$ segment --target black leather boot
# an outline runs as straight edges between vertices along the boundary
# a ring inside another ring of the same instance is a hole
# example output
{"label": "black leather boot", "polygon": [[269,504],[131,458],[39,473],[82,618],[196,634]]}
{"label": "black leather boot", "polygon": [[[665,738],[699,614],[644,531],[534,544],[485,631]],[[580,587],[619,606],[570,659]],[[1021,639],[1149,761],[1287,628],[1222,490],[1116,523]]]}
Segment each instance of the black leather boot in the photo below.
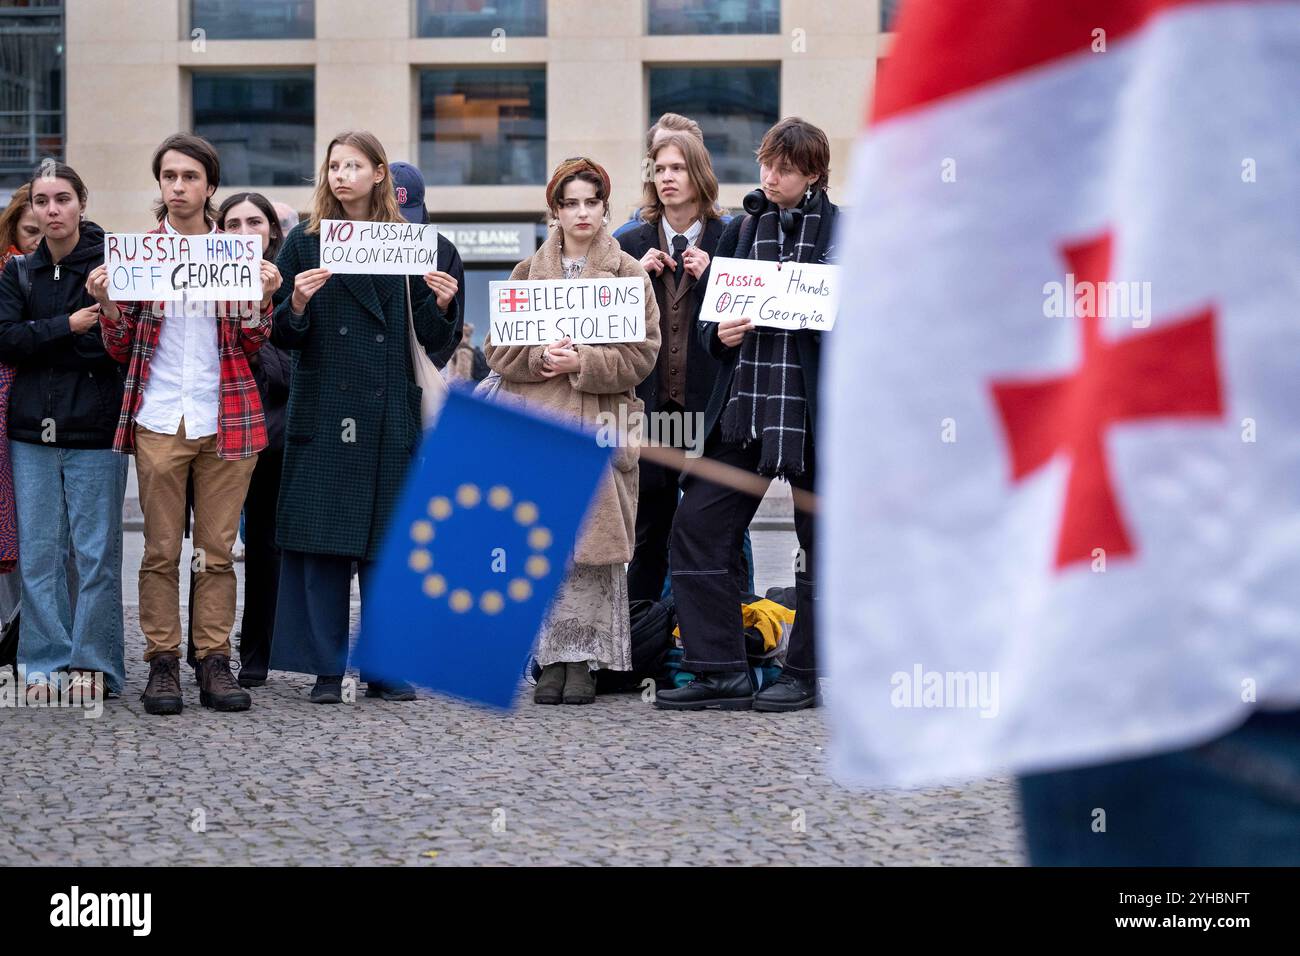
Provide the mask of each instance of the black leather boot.
{"label": "black leather boot", "polygon": [[224,712],[246,711],[251,707],[252,699],[248,691],[240,687],[230,668],[230,658],[223,654],[210,654],[199,661],[198,668],[200,687],[200,702],[202,706]]}
{"label": "black leather boot", "polygon": [[801,677],[784,670],[773,683],[763,688],[754,696],[753,710],[767,712],[785,712],[820,706],[817,677]]}
{"label": "black leather boot", "polygon": [[698,710],[714,708],[721,710],[750,710],[753,705],[754,697],[751,674],[747,670],[738,672],[710,673],[700,675],[684,687],[657,692],[654,705],[658,709],[673,710]]}
{"label": "black leather boot", "polygon": [[183,708],[183,699],[180,682],[179,659],[176,654],[161,654],[149,660],[150,668],[147,685],[141,696],[146,713],[156,715],[173,715],[181,713]]}

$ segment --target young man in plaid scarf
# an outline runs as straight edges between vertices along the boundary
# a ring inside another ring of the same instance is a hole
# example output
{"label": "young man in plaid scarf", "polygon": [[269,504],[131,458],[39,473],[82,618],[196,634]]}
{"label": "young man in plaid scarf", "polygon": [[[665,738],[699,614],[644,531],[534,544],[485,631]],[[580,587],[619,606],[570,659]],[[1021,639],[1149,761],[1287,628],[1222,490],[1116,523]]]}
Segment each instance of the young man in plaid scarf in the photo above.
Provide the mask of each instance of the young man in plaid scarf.
{"label": "young man in plaid scarf", "polygon": [[[744,532],[761,502],[756,497],[689,475],[682,483],[684,496],[677,510],[670,548],[671,578],[685,652],[682,668],[698,675],[688,686],[658,693],[656,707],[689,710],[709,708],[789,711],[815,706],[818,701],[814,642],[813,515],[798,509],[794,516],[801,553],[795,571],[797,610],[785,667],[779,680],[755,693],[745,652],[736,568]],[[744,319],[701,324],[700,333],[708,351],[723,364],[706,411],[705,457],[767,477],[783,477],[795,488],[812,490],[815,472],[814,438],[821,332],[755,327]],[[761,189],[746,198],[747,215],[733,219],[719,241],[715,256],[813,263],[830,262],[837,207],[828,200],[829,144],[823,130],[792,116],[768,131],[758,149]]]}
{"label": "young man in plaid scarf", "polygon": [[[189,473],[194,474],[194,542],[198,576],[194,591],[193,638],[197,650],[201,705],[224,711],[248,710],[252,699],[230,672],[230,635],[236,607],[236,582],[232,554],[240,513],[258,454],[269,442],[261,400],[248,360],[270,336],[271,297],[281,280],[274,264],[262,260],[262,303],[180,301],[115,303],[109,300],[105,267],[92,271],[86,286],[100,304],[102,333],[107,354],[128,367],[114,449],[135,455],[145,530],[145,552],[140,571],[140,619],[151,673],[142,699],[149,714],[177,714],[183,706],[180,678],[179,561]],[[205,138],[178,132],[156,149],[151,168],[160,190],[155,233],[199,237],[218,231],[211,199],[220,181],[218,152]]]}

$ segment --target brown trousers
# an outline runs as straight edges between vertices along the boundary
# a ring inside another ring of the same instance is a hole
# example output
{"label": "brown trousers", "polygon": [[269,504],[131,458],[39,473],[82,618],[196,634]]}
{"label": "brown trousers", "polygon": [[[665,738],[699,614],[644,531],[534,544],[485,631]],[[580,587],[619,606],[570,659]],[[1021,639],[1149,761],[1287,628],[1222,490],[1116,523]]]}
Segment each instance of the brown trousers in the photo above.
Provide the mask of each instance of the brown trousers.
{"label": "brown trousers", "polygon": [[232,552],[238,532],[239,517],[257,456],[235,461],[222,460],[217,454],[218,440],[216,434],[195,440],[185,439],[183,420],[176,435],[165,435],[135,425],[136,462],[140,502],[144,520],[145,549],[139,575],[140,621],[146,640],[146,662],[161,653],[180,654],[181,640],[179,566],[186,509],[186,489],[189,472],[193,470],[195,490],[193,539],[196,580],[193,596],[193,638],[199,660],[213,653],[231,656],[230,635],[235,617],[237,585]]}

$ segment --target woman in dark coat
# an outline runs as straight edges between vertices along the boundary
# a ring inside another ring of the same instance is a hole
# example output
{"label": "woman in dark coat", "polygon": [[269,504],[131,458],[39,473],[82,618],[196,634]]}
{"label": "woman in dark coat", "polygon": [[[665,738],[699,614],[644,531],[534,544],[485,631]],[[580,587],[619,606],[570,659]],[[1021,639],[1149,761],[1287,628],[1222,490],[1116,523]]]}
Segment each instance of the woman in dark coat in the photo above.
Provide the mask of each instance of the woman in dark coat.
{"label": "woman in dark coat", "polygon": [[[288,235],[277,262],[284,278],[273,319],[272,343],[297,352],[288,405],[286,444],[277,515],[277,542],[282,550],[281,578],[270,667],[319,675],[310,699],[322,703],[339,703],[348,650],[351,564],[357,562],[363,603],[369,591],[372,563],[377,559],[410,462],[422,435],[421,396],[409,357],[407,307],[408,296],[418,343],[431,353],[446,347],[454,331],[456,282],[444,272],[416,276],[333,274],[320,267],[320,221],[334,219],[404,222],[397,207],[383,147],[370,132],[348,132],[332,139],[319,173],[311,215]],[[410,688],[369,684],[366,695],[411,700]]]}

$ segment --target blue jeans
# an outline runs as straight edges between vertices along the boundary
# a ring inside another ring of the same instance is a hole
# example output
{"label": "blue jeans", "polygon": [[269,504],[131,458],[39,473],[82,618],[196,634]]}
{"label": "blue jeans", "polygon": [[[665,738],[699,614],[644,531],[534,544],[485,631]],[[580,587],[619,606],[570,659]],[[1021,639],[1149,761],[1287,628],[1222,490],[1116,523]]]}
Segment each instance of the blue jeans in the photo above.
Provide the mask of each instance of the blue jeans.
{"label": "blue jeans", "polygon": [[[1241,727],[1195,748],[1108,764],[1021,777],[1020,786],[1030,863],[1039,866],[1255,866],[1295,865],[1300,859],[1300,711],[1254,713]],[[1104,811],[1104,831],[1097,829],[1098,811]]]}
{"label": "blue jeans", "polygon": [[[102,672],[109,692],[121,693],[124,681],[124,645],[122,583],[122,513],[127,477],[128,458],[109,449],[71,449],[14,441],[10,445],[18,528],[19,562],[23,596],[18,662],[25,667],[28,681],[48,678],[52,672],[72,669]],[[75,612],[70,599],[66,562],[71,540],[78,581]]]}

